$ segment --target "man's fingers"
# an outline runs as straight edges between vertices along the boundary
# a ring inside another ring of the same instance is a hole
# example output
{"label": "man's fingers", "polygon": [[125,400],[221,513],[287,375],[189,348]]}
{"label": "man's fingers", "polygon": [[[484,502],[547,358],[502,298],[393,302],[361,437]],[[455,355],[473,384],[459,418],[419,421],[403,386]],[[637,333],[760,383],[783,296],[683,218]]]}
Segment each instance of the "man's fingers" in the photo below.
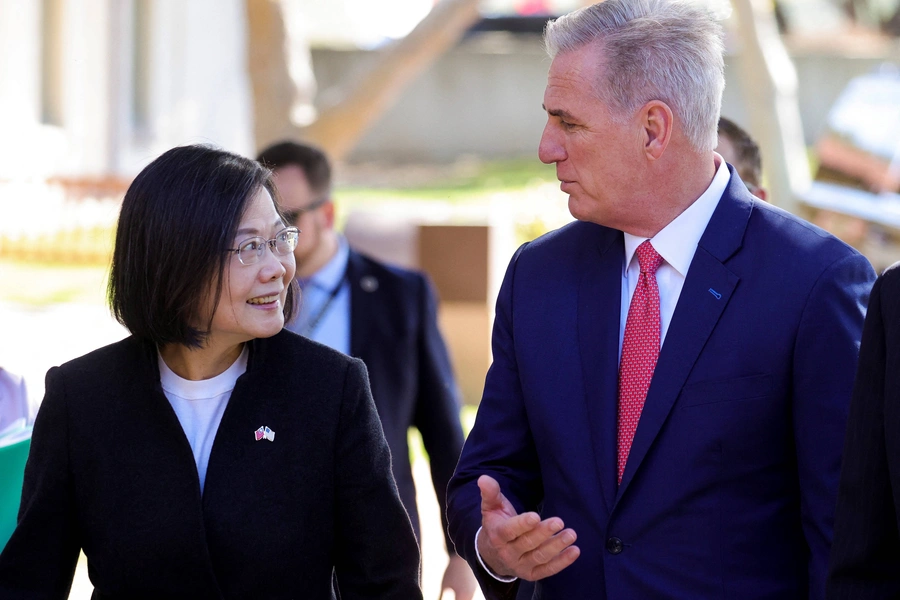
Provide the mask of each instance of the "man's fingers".
{"label": "man's fingers", "polygon": [[531,533],[540,523],[540,518],[538,514],[533,512],[529,512],[507,518],[492,528],[484,519],[483,523],[491,529],[490,533],[492,539],[504,544],[512,542],[521,536]]}
{"label": "man's fingers", "polygon": [[537,566],[549,563],[562,553],[569,547],[573,545],[577,539],[576,533],[571,529],[565,529],[554,535],[545,539],[541,544],[529,552],[523,553],[522,562],[527,565],[527,569],[532,569]]}
{"label": "man's fingers", "polygon": [[523,513],[518,520],[508,520],[498,528],[498,536],[505,541],[509,542],[517,554],[524,554],[541,546],[564,528],[564,523],[559,517],[552,517],[540,522],[537,513]]}
{"label": "man's fingers", "polygon": [[545,578],[558,573],[572,564],[580,555],[580,549],[576,546],[570,545],[561,552],[557,554],[549,561],[538,565],[533,568],[530,576],[526,578],[533,581]]}

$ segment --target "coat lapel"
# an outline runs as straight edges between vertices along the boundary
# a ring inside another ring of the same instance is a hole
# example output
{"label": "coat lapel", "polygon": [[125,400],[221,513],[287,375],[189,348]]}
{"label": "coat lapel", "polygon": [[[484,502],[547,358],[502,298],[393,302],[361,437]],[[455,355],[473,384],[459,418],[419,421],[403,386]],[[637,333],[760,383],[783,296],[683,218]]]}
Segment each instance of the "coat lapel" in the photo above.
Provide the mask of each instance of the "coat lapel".
{"label": "coat lapel", "polygon": [[195,535],[203,550],[198,559],[206,570],[206,574],[209,580],[215,582],[215,588],[210,590],[211,597],[224,598],[220,588],[206,537],[205,516],[203,510],[203,500],[200,493],[199,479],[192,449],[182,426],[161,385],[158,361],[158,352],[155,343],[144,340],[141,344],[140,359],[133,367],[134,396],[137,408],[145,412],[144,420],[159,420],[165,430],[165,439],[155,440],[160,443],[171,443],[178,446],[178,464],[169,464],[170,472],[187,473],[192,480],[196,502],[196,506],[185,506],[185,511],[192,511],[196,508],[196,530],[184,532],[186,536]]}
{"label": "coat lapel", "polygon": [[622,497],[661,430],[692,369],[727,305],[739,281],[738,277],[723,264],[740,248],[752,208],[752,202],[742,183],[733,176],[698,245],[661,350],[618,492],[617,499]]}
{"label": "coat lapel", "polygon": [[366,309],[372,299],[364,297],[376,292],[380,283],[375,276],[370,273],[362,257],[351,249],[348,258],[347,274],[350,286],[350,355],[359,358],[364,358],[362,354],[364,349],[368,347],[368,341],[370,336],[372,323],[370,318],[367,318]]}
{"label": "coat lapel", "polygon": [[[247,446],[254,438],[254,430],[260,426],[274,425],[277,434],[277,424],[263,422],[259,416],[266,399],[259,391],[267,388],[263,376],[268,345],[264,339],[254,339],[249,342],[249,357],[246,371],[238,378],[222,417],[214,439],[207,465],[205,490],[210,490],[210,480],[214,483],[219,479],[228,482],[234,465],[244,457]],[[203,498],[204,510],[208,506],[209,496],[204,491]]]}
{"label": "coat lapel", "polygon": [[617,490],[616,473],[617,365],[624,243],[621,232],[604,229],[604,236],[584,255],[577,307],[578,339],[585,389],[587,410],[597,469],[607,510],[613,507]]}

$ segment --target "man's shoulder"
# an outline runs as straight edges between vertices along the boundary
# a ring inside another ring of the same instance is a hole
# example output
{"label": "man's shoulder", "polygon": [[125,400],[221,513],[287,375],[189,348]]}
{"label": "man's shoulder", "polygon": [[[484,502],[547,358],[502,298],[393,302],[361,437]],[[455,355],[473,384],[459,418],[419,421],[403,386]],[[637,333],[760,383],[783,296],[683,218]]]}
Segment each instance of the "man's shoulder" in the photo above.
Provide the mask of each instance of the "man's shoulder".
{"label": "man's shoulder", "polygon": [[427,279],[424,273],[420,271],[384,262],[351,248],[349,257],[350,271],[354,277],[372,277],[379,286],[383,284],[390,286],[397,286],[414,288],[422,286]]}
{"label": "man's shoulder", "polygon": [[783,252],[790,253],[792,260],[810,263],[829,264],[853,256],[863,258],[860,252],[832,234],[800,217],[785,210],[762,201],[755,201],[749,227],[751,233],[760,233],[763,242],[769,250],[779,249]]}
{"label": "man's shoulder", "polygon": [[599,251],[604,252],[615,240],[623,238],[621,231],[593,223],[581,221],[574,221],[559,228],[546,233],[535,239],[522,245],[516,253],[514,260],[526,259],[531,260],[555,260],[561,258],[571,259],[585,252]]}

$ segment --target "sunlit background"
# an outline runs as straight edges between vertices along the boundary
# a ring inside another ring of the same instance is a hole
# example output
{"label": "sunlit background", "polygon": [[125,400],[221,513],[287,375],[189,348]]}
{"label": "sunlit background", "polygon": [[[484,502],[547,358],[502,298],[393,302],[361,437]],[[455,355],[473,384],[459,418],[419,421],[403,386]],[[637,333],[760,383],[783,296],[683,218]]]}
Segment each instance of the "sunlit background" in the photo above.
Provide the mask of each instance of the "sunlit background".
{"label": "sunlit background", "polygon": [[[537,161],[536,148],[544,120],[541,101],[548,63],[539,36],[546,20],[585,5],[579,0],[23,0],[1,0],[0,5],[0,289],[0,367],[24,375],[32,402],[39,403],[46,369],[126,335],[104,308],[105,278],[119,202],[132,177],[155,156],[178,144],[205,142],[251,156],[263,145],[285,138],[303,138],[322,145],[337,161],[339,223],[352,243],[386,260],[428,271],[442,299],[441,319],[470,419],[488,366],[492,303],[504,268],[516,245],[570,220],[552,168]],[[774,203],[824,226],[864,252],[879,270],[899,259],[897,233],[900,229],[900,57],[898,0],[708,0],[726,27],[726,86],[723,113],[750,131],[762,145],[764,178]],[[436,598],[443,561],[436,504],[426,483],[419,485],[424,531],[426,597]],[[82,562],[71,598],[89,598],[90,588]],[[417,449],[416,476],[427,479],[427,463]]]}

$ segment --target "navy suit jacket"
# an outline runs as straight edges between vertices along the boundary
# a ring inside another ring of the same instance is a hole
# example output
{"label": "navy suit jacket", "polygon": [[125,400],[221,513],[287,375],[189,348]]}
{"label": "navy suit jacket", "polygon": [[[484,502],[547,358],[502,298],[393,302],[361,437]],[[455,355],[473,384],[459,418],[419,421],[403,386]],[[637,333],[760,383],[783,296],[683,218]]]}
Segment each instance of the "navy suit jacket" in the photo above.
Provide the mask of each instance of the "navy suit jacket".
{"label": "navy suit jacket", "polygon": [[844,431],[866,301],[875,275],[864,257],[832,236],[798,218],[753,198],[734,173],[696,250],[661,351],[620,486],[616,482],[617,369],[624,245],[622,232],[578,221],[524,246],[513,257],[499,295],[493,337],[494,362],[488,374],[482,404],[449,489],[450,532],[460,554],[474,566],[488,598],[512,597],[516,586],[498,583],[477,566],[473,545],[481,519],[477,477],[489,473],[519,511],[537,510],[545,517],[558,516],[577,533],[581,556],[569,568],[536,584],[536,596],[545,600],[579,598],[777,599],[822,598]]}
{"label": "navy suit jacket", "polygon": [[349,255],[347,276],[350,284],[350,354],[363,360],[367,367],[373,396],[393,458],[393,471],[401,498],[409,514],[418,539],[420,532],[415,489],[409,457],[408,428],[415,427],[420,431],[429,460],[433,485],[440,506],[447,547],[452,552],[453,546],[446,534],[446,490],[460,454],[464,439],[460,423],[458,395],[447,350],[437,325],[437,310],[435,298],[425,277],[420,273],[385,265],[352,250]]}

